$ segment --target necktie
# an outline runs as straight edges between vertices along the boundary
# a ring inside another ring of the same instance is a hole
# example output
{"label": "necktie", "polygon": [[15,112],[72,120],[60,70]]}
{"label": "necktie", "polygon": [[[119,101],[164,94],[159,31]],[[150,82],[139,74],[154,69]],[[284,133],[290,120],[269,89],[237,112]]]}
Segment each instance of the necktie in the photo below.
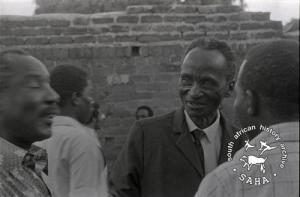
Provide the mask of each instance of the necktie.
{"label": "necktie", "polygon": [[205,172],[204,154],[204,151],[200,141],[202,137],[206,136],[205,135],[204,131],[200,130],[201,129],[197,129],[191,132],[192,136],[193,134],[194,142],[195,146],[201,163],[202,164],[203,172]]}

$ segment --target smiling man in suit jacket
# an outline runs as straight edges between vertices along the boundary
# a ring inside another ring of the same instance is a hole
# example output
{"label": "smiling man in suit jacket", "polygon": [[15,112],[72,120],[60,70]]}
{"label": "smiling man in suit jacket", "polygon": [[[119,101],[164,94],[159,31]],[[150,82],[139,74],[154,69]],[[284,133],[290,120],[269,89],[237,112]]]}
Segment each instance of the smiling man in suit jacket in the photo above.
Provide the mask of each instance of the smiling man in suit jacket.
{"label": "smiling man in suit jacket", "polygon": [[[232,51],[226,43],[213,39],[206,38],[192,42],[184,56],[180,76],[178,89],[182,102],[182,107],[176,111],[157,117],[137,121],[132,128],[127,141],[119,155],[115,163],[110,178],[111,190],[112,196],[129,197],[190,197],[194,195],[197,190],[198,186],[205,175],[227,160],[228,143],[233,141],[233,134],[238,130],[231,126],[219,110],[220,103],[224,97],[230,95],[233,85],[233,79],[235,71],[234,56]],[[240,137],[239,141],[235,141],[233,153],[243,145],[244,139]]]}

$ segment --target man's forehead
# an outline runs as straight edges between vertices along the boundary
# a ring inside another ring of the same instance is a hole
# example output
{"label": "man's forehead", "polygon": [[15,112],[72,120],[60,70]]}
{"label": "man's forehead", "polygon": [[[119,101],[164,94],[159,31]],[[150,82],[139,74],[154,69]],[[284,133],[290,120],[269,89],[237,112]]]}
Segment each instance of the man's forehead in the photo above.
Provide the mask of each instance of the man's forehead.
{"label": "man's forehead", "polygon": [[224,68],[224,64],[226,64],[226,59],[222,53],[217,50],[211,50],[198,48],[194,48],[186,54],[186,55],[181,66],[181,70],[194,67],[193,68],[195,69],[200,68],[206,68],[217,67]]}
{"label": "man's forehead", "polygon": [[44,74],[48,75],[49,74],[47,69],[45,65],[42,62],[35,58],[29,55],[25,55],[11,54],[12,55],[10,58],[15,58],[13,59],[12,59],[11,64],[12,71],[16,73],[35,73]]}

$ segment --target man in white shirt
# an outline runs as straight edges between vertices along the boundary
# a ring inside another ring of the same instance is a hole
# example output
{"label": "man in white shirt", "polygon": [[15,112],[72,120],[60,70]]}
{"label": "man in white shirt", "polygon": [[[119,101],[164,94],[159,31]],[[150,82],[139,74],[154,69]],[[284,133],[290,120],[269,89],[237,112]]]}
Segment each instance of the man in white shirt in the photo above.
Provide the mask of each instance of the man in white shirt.
{"label": "man in white shirt", "polygon": [[52,88],[59,94],[61,99],[59,103],[61,115],[54,118],[53,127],[53,136],[48,140],[41,142],[48,152],[49,172],[48,185],[54,197],[98,197],[107,196],[106,179],[106,169],[104,159],[98,139],[91,136],[84,124],[90,119],[91,113],[91,98],[88,97],[90,87],[88,83],[87,74],[81,69],[77,67],[69,65],[55,67],[50,76]]}
{"label": "man in white shirt", "polygon": [[236,96],[234,104],[234,111],[242,127],[247,128],[250,126],[256,128],[247,135],[255,138],[250,141],[246,141],[245,147],[236,153],[232,161],[222,165],[208,175],[202,182],[195,197],[267,197],[299,197],[299,45],[296,41],[280,40],[262,44],[255,47],[250,51],[240,69],[235,88]]}

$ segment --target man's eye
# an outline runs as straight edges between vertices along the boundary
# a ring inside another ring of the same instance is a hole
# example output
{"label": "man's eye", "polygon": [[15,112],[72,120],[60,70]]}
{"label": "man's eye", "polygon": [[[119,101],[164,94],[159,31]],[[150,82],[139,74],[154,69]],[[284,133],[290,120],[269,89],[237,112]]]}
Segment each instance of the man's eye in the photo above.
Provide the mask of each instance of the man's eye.
{"label": "man's eye", "polygon": [[187,78],[181,78],[181,84],[185,86],[192,85],[193,81],[191,79]]}
{"label": "man's eye", "polygon": [[202,80],[202,85],[207,86],[217,86],[217,85],[214,81],[210,80],[204,80],[203,82]]}
{"label": "man's eye", "polygon": [[30,81],[25,85],[29,88],[40,88],[41,86],[41,84],[39,82],[35,81]]}

